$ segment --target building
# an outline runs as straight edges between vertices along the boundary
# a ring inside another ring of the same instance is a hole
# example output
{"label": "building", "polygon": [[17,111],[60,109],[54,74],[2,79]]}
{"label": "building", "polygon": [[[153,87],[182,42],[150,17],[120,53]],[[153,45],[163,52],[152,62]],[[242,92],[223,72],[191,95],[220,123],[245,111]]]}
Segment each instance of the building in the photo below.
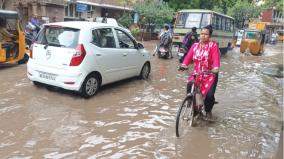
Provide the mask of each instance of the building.
{"label": "building", "polygon": [[124,12],[128,12],[128,13],[133,11],[132,4],[128,4],[122,3],[116,0],[69,0],[65,9],[65,15],[64,19],[66,20],[91,19],[97,17],[102,17],[106,16],[110,18],[119,18]]}
{"label": "building", "polygon": [[273,9],[267,9],[262,11],[260,19],[262,22],[266,22],[266,28],[269,33],[270,34],[275,33],[277,29],[278,30],[283,30],[284,28],[284,21],[283,16],[281,11],[277,10],[272,8]]}
{"label": "building", "polygon": [[123,3],[117,0],[5,0],[5,4],[2,8],[8,10],[13,10],[18,12],[23,22],[23,26],[30,20],[33,15],[37,15],[42,22],[43,23],[72,20],[90,20],[96,17],[102,17],[106,16],[110,18],[114,18],[118,19],[124,12],[128,12],[128,13],[133,11],[132,4]]}
{"label": "building", "polygon": [[66,5],[67,5],[66,0],[9,0],[8,2],[7,0],[3,9],[19,11],[18,12],[23,22],[23,24],[30,20],[33,15],[37,15],[42,22],[45,23],[59,21],[63,21],[64,19],[64,9]]}

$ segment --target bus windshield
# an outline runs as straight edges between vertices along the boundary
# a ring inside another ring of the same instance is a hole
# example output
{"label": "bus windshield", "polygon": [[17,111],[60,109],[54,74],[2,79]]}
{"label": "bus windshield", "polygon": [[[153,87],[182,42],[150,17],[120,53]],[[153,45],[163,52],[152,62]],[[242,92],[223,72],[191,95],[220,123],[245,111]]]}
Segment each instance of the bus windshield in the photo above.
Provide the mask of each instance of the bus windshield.
{"label": "bus windshield", "polygon": [[177,28],[191,28],[195,27],[197,28],[201,28],[210,24],[211,14],[205,13],[185,13],[181,12],[183,13],[179,13],[177,18],[176,25]]}

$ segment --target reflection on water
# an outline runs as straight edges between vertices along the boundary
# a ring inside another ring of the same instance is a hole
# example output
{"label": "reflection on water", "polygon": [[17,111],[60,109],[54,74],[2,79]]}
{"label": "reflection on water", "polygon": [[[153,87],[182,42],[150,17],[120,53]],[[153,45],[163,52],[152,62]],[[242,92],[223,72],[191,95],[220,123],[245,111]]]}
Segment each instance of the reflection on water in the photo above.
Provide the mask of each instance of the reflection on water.
{"label": "reflection on water", "polygon": [[[86,158],[90,159],[99,158],[112,159],[123,158],[185,158],[227,158],[272,158],[277,148],[281,126],[281,108],[283,104],[283,80],[279,78],[263,75],[262,69],[271,64],[283,64],[283,54],[276,53],[277,49],[270,53],[268,49],[262,56],[248,56],[240,54],[234,51],[221,58],[221,69],[216,97],[219,102],[214,109],[214,113],[218,118],[218,122],[212,123],[200,122],[197,127],[189,128],[186,136],[176,139],[174,129],[175,115],[185,93],[186,80],[187,74],[177,72],[177,59],[165,60],[154,57],[152,74],[148,81],[132,79],[109,85],[103,88],[95,97],[88,100],[83,99],[72,93],[56,89],[50,91],[44,87],[35,87],[26,78],[24,65],[12,68],[17,74],[11,73],[8,69],[2,70],[1,75],[6,74],[8,81],[0,82],[0,86],[4,91],[0,92],[0,148],[0,158]],[[154,45],[146,46],[152,50]]]}

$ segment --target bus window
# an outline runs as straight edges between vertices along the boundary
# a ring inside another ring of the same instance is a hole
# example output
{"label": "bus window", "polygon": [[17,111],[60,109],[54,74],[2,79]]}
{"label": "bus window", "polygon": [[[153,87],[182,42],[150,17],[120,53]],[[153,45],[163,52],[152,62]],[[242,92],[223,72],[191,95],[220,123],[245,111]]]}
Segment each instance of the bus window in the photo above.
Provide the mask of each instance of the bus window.
{"label": "bus window", "polygon": [[231,22],[230,31],[234,31],[234,21],[232,19]]}
{"label": "bus window", "polygon": [[188,14],[189,13],[179,13],[176,20],[176,27],[180,28],[184,28],[185,22],[187,18]]}
{"label": "bus window", "polygon": [[222,26],[221,28],[221,17],[217,15],[216,18],[216,28],[217,30],[221,30]]}
{"label": "bus window", "polygon": [[212,25],[213,29],[216,29],[216,15],[214,13],[212,16]]}
{"label": "bus window", "polygon": [[225,32],[226,28],[226,20],[223,16],[222,18],[222,26],[221,30],[224,30]]}
{"label": "bus window", "polygon": [[195,27],[200,28],[201,15],[203,14],[200,13],[189,13],[185,24],[185,28],[190,28]]}
{"label": "bus window", "polygon": [[226,19],[226,31],[230,31],[231,21],[230,19]]}
{"label": "bus window", "polygon": [[203,14],[201,24],[201,28],[202,28],[210,24],[211,14]]}

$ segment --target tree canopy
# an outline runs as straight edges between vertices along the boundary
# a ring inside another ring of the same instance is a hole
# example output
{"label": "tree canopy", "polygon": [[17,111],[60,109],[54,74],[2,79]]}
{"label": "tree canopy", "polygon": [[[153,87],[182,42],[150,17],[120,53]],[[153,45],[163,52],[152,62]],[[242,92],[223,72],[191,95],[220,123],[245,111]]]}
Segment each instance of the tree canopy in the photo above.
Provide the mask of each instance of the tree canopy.
{"label": "tree canopy", "polygon": [[168,4],[162,1],[156,0],[146,0],[143,2],[139,2],[134,5],[134,11],[138,13],[140,18],[139,21],[140,24],[150,24],[148,25],[155,23],[155,24],[159,24],[167,22],[170,22],[174,16],[174,12],[173,9],[168,6]]}

